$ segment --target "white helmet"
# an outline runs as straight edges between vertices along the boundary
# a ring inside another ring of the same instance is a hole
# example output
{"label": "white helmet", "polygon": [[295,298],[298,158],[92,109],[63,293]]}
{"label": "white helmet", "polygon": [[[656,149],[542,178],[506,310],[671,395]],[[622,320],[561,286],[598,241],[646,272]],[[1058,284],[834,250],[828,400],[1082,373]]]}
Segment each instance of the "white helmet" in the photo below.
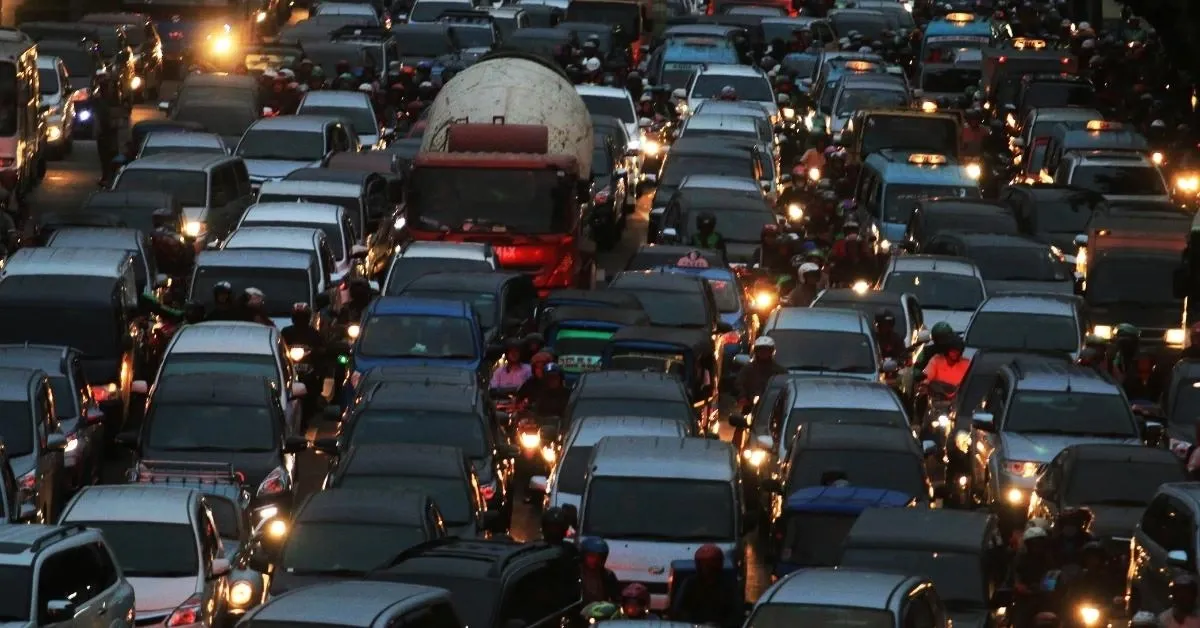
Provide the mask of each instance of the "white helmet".
{"label": "white helmet", "polygon": [[369,83],[363,83],[358,87],[358,91],[366,93],[374,93],[374,86]]}
{"label": "white helmet", "polygon": [[775,341],[769,336],[761,335],[754,341],[753,346],[754,349],[765,348],[775,349]]}
{"label": "white helmet", "polygon": [[1163,129],[1167,127],[1164,121],[1160,119],[1157,119],[1151,122],[1151,128],[1158,129]]}
{"label": "white helmet", "polygon": [[1032,539],[1045,538],[1048,536],[1045,529],[1038,527],[1030,527],[1024,531],[1022,538],[1023,541],[1028,541]]}
{"label": "white helmet", "polygon": [[653,100],[652,96],[648,93],[644,93],[640,96],[639,101],[641,103],[645,103],[652,102]]}
{"label": "white helmet", "polygon": [[601,68],[601,62],[596,57],[591,57],[586,59],[584,63],[584,69],[589,72],[598,72]]}
{"label": "white helmet", "polygon": [[638,123],[639,127],[647,127],[652,126],[653,122],[651,118],[645,117],[640,117]]}
{"label": "white helmet", "polygon": [[872,46],[863,46],[859,48],[858,52],[864,54],[869,54],[874,52],[873,48],[870,47]]}
{"label": "white helmet", "polygon": [[802,275],[812,273],[816,273],[820,272],[820,267],[816,263],[810,262],[806,262],[801,264],[799,268],[799,273]]}
{"label": "white helmet", "polygon": [[790,103],[790,99],[788,95],[784,93],[779,93],[776,98],[777,103],[781,105],[786,105]]}
{"label": "white helmet", "polygon": [[676,99],[681,101],[687,99],[687,93],[685,89],[681,88],[677,88],[672,91],[672,97]]}
{"label": "white helmet", "polygon": [[1089,22],[1085,21],[1078,23],[1077,28],[1080,30],[1091,29],[1091,26]]}
{"label": "white helmet", "polygon": [[1130,622],[1130,626],[1155,626],[1159,625],[1158,618],[1152,611],[1138,611],[1133,617]]}

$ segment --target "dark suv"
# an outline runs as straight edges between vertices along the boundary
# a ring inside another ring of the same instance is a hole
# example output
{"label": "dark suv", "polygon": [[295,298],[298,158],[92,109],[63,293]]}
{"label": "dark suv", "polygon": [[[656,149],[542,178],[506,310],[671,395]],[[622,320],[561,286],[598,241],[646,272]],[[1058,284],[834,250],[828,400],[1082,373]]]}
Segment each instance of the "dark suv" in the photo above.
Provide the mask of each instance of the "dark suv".
{"label": "dark suv", "polygon": [[104,414],[92,394],[83,368],[81,352],[70,347],[51,345],[0,345],[0,367],[12,367],[40,369],[47,374],[54,399],[55,413],[59,429],[66,439],[64,463],[66,486],[72,490],[99,481],[104,450],[103,425]]}
{"label": "dark suv", "polygon": [[525,544],[504,540],[469,540],[446,538],[415,546],[396,557],[390,566],[374,573],[370,579],[434,586],[449,590],[457,613],[467,626],[554,625],[577,614],[582,603],[578,580],[564,577],[564,567],[576,568],[562,547],[540,542]]}

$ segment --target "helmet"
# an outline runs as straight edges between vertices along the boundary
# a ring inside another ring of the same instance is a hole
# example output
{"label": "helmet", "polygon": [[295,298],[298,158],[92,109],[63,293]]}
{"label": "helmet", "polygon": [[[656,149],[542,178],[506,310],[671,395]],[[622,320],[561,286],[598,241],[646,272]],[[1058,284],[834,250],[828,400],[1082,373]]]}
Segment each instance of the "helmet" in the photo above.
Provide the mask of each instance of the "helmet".
{"label": "helmet", "polygon": [[738,97],[736,91],[731,85],[727,85],[721,88],[720,94],[720,98],[724,100],[734,100]]}
{"label": "helmet", "polygon": [[653,103],[653,97],[648,93],[643,93],[639,99],[639,103]]}
{"label": "helmet", "polygon": [[519,350],[523,349],[524,344],[521,339],[513,338],[507,338],[504,343],[504,349],[506,353],[512,350]]}
{"label": "helmet", "polygon": [[551,362],[546,363],[543,369],[543,373],[547,375],[555,373],[562,375],[561,367],[555,362],[551,361]]}
{"label": "helmet", "polygon": [[760,233],[760,237],[764,238],[768,235],[778,235],[780,229],[778,224],[772,223],[768,223],[763,226]]}
{"label": "helmet", "polygon": [[753,344],[754,349],[766,348],[773,349],[775,348],[775,341],[770,336],[762,335],[755,340]]}
{"label": "helmet", "polygon": [[598,72],[601,68],[601,64],[600,60],[594,57],[590,57],[585,60],[583,65],[584,69],[588,72]]}
{"label": "helmet", "polygon": [[540,351],[531,358],[530,362],[532,366],[542,365],[544,366],[554,362],[554,355],[547,351]]}
{"label": "helmet", "polygon": [[358,91],[366,93],[374,93],[374,86],[370,83],[363,83],[358,87]]}
{"label": "helmet", "polygon": [[1025,530],[1022,536],[1022,540],[1026,542],[1035,539],[1045,539],[1048,535],[1046,530],[1040,527],[1030,527]]}
{"label": "helmet", "polygon": [[817,264],[810,262],[806,262],[801,264],[799,268],[799,273],[802,275],[813,273],[820,273],[820,268]]}
{"label": "helmet", "polygon": [[1078,363],[1082,365],[1088,365],[1101,360],[1105,354],[1099,349],[1092,346],[1085,346],[1080,353],[1078,360]]}
{"label": "helmet", "polygon": [[724,565],[724,552],[716,545],[709,543],[698,548],[694,554],[694,560],[697,565],[706,562],[712,562],[720,565]]}
{"label": "helmet", "polygon": [[221,294],[232,295],[232,285],[227,281],[221,281],[214,284],[213,289],[214,297]]}
{"label": "helmet", "polygon": [[787,94],[781,93],[776,96],[777,104],[785,106],[790,104],[790,100]]}
{"label": "helmet", "polygon": [[942,320],[934,325],[931,330],[931,335],[934,340],[940,342],[943,338],[947,339],[950,337],[954,336],[954,331],[950,324]]}
{"label": "helmet", "polygon": [[1138,611],[1133,617],[1130,622],[1130,626],[1138,626],[1145,627],[1158,626],[1158,619],[1156,614],[1150,611]]}
{"label": "helmet", "polygon": [[875,314],[875,324],[895,324],[896,320],[895,315],[888,309],[883,309]]}
{"label": "helmet", "polygon": [[244,291],[245,296],[252,298],[262,298],[266,295],[259,289],[255,287],[247,287]]}
{"label": "helmet", "polygon": [[618,619],[620,610],[615,604],[606,601],[589,603],[583,610],[583,616],[591,622],[596,623],[607,620]]}
{"label": "helmet", "polygon": [[1091,510],[1085,507],[1068,507],[1061,510],[1056,518],[1056,525],[1076,525],[1082,528],[1086,528],[1091,524],[1093,517]]}
{"label": "helmet", "polygon": [[304,302],[297,302],[292,307],[292,316],[311,316],[312,310],[309,304]]}
{"label": "helmet", "polygon": [[711,212],[702,212],[696,216],[696,225],[698,229],[702,229],[706,227],[711,228],[715,228],[717,217]]}
{"label": "helmet", "polygon": [[650,601],[650,595],[646,586],[640,583],[635,582],[628,585],[622,590],[621,595],[622,601],[636,601],[648,605]]}
{"label": "helmet", "polygon": [[687,100],[687,93],[685,89],[681,88],[677,88],[671,92],[672,99],[681,100]]}
{"label": "helmet", "polygon": [[1122,323],[1117,326],[1114,332],[1114,337],[1118,339],[1125,338],[1130,338],[1135,339],[1140,337],[1140,330],[1134,325],[1127,323]]}
{"label": "helmet", "polygon": [[533,332],[524,336],[521,340],[525,343],[537,343],[540,345],[545,345],[545,339],[543,335],[537,332]]}
{"label": "helmet", "polygon": [[608,556],[609,552],[609,548],[607,544],[602,538],[596,537],[586,537],[582,539],[580,546],[581,552],[585,554],[596,554],[604,556]]}
{"label": "helmet", "polygon": [[1154,129],[1166,129],[1166,124],[1162,119],[1157,119],[1151,122],[1150,127]]}

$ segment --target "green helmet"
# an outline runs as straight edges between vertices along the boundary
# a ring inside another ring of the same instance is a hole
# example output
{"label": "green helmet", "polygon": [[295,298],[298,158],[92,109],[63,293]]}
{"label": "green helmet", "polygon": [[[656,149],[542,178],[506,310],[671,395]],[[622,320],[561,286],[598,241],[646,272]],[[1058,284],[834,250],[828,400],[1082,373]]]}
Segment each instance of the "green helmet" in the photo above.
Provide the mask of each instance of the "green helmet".
{"label": "green helmet", "polygon": [[587,619],[601,621],[616,618],[619,614],[620,610],[618,606],[610,602],[593,602],[583,609],[583,616]]}
{"label": "green helmet", "polygon": [[938,342],[943,342],[948,340],[954,336],[954,331],[950,324],[942,320],[934,325],[931,330],[931,335],[934,340]]}
{"label": "green helmet", "polygon": [[1140,330],[1134,325],[1127,323],[1122,323],[1117,326],[1113,335],[1118,338],[1138,338],[1140,335]]}

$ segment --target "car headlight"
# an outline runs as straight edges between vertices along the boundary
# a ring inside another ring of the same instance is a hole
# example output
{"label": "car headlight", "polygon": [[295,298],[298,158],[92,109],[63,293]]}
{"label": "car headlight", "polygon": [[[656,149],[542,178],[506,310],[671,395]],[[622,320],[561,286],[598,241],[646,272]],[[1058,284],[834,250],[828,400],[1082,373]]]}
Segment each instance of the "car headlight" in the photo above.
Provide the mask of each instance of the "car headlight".
{"label": "car headlight", "polygon": [[973,180],[979,180],[982,175],[982,170],[980,165],[975,163],[970,163],[966,165],[965,170],[967,176]]}
{"label": "car headlight", "polygon": [[361,332],[361,326],[358,324],[352,324],[347,327],[347,336],[351,339],[357,339]]}
{"label": "car headlight", "polygon": [[752,467],[759,467],[766,461],[768,453],[766,450],[760,449],[748,449],[743,452],[743,457]]}
{"label": "car headlight", "polygon": [[1006,468],[1009,473],[1025,478],[1031,478],[1037,475],[1041,465],[1039,463],[1030,461],[1010,461],[1006,463]]}
{"label": "car headlight", "polygon": [[557,454],[553,447],[543,447],[541,451],[541,455],[546,462],[552,464],[555,462]]}
{"label": "car headlight", "polygon": [[651,140],[646,140],[642,145],[642,152],[647,155],[653,156],[658,154],[661,150],[661,145],[657,141]]}
{"label": "car headlight", "polygon": [[525,432],[520,434],[519,441],[521,446],[526,449],[535,449],[541,446],[541,436],[539,432]]}
{"label": "car headlight", "polygon": [[936,102],[926,100],[921,103],[921,110],[926,113],[933,113],[938,110],[938,106]]}
{"label": "car headlight", "polygon": [[753,302],[756,309],[761,310],[768,310],[774,307],[777,302],[778,298],[777,294],[767,291],[761,291],[754,294]]}
{"label": "car headlight", "polygon": [[961,431],[956,432],[954,441],[957,449],[964,454],[969,453],[972,442],[972,438],[969,432],[959,430]]}
{"label": "car headlight", "polygon": [[949,417],[944,414],[937,417],[933,423],[933,426],[939,429],[944,430],[949,427],[950,422]]}
{"label": "car headlight", "polygon": [[784,118],[791,120],[795,118],[796,112],[794,108],[789,107],[785,107],[781,110]]}
{"label": "car headlight", "polygon": [[882,252],[887,252],[891,250],[892,244],[889,240],[884,239],[880,241],[880,248]]}
{"label": "car headlight", "polygon": [[228,598],[229,603],[234,606],[241,607],[248,605],[253,597],[254,588],[248,581],[240,580],[233,584],[229,591]]}
{"label": "car headlight", "polygon": [[1025,494],[1021,489],[1013,488],[1006,492],[1006,498],[1009,503],[1013,505],[1019,505],[1025,502]]}
{"label": "car headlight", "polygon": [[204,226],[202,222],[188,220],[184,226],[184,234],[190,237],[198,237],[203,231]]}
{"label": "car headlight", "polygon": [[1094,335],[1107,340],[1111,339],[1113,335],[1113,327],[1108,325],[1095,325],[1092,330],[1092,335]]}
{"label": "car headlight", "polygon": [[268,524],[266,528],[266,533],[268,537],[278,540],[286,536],[288,529],[287,523],[283,520],[275,519]]}
{"label": "car headlight", "polygon": [[798,221],[802,219],[804,215],[803,207],[797,203],[790,203],[787,208],[787,216],[790,221]]}
{"label": "car headlight", "polygon": [[866,281],[862,280],[857,280],[852,286],[852,290],[857,294],[866,294],[870,289],[870,285]]}
{"label": "car headlight", "polygon": [[1181,346],[1184,344],[1186,337],[1186,330],[1181,328],[1177,328],[1173,329],[1169,329],[1164,335],[1164,340],[1168,345]]}
{"label": "car headlight", "polygon": [[1190,193],[1195,193],[1200,190],[1200,176],[1194,175],[1181,175],[1176,178],[1175,184],[1177,189],[1183,192]]}
{"label": "car headlight", "polygon": [[1152,152],[1151,159],[1154,165],[1161,166],[1165,161],[1165,155],[1161,152]]}
{"label": "car headlight", "polygon": [[1098,624],[1101,618],[1101,613],[1099,609],[1094,607],[1085,605],[1080,607],[1078,610],[1078,614],[1080,619],[1085,626],[1093,626]]}

